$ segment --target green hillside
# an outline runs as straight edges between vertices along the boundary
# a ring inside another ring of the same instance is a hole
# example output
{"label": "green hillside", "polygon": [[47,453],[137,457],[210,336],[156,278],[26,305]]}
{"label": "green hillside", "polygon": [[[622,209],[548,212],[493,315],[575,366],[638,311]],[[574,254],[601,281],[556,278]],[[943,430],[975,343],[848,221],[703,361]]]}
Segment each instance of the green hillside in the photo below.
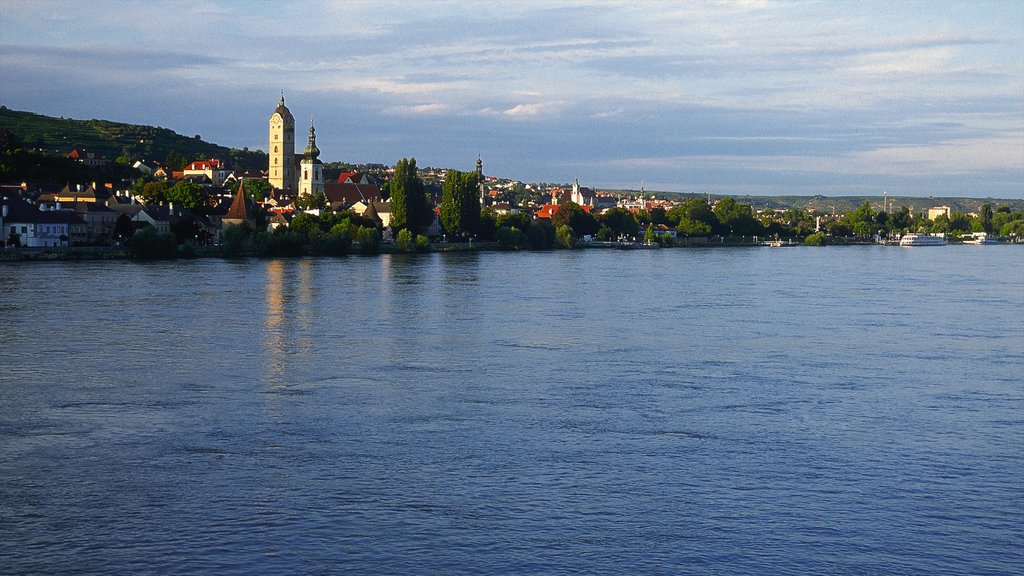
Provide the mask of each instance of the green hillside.
{"label": "green hillside", "polygon": [[190,161],[203,158],[218,158],[226,161],[231,169],[254,170],[266,169],[267,156],[264,152],[233,149],[206,142],[196,137],[187,137],[165,128],[121,123],[102,120],[80,120],[50,117],[33,113],[12,110],[0,105],[0,129],[5,129],[19,138],[26,148],[36,149],[52,155],[65,155],[75,148],[103,155],[112,162],[121,157],[132,160],[144,160],[165,163],[169,157]]}

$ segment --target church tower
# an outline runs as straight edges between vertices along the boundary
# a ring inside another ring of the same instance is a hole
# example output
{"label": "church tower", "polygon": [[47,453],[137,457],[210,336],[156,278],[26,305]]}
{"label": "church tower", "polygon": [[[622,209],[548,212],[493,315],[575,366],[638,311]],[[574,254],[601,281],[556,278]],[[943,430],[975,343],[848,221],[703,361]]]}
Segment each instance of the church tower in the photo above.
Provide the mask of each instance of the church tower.
{"label": "church tower", "polygon": [[300,197],[308,195],[313,196],[320,195],[324,191],[323,168],[323,163],[318,159],[320,152],[315,143],[315,129],[311,123],[309,134],[309,141],[300,163],[299,185],[298,189]]}
{"label": "church tower", "polygon": [[284,98],[282,94],[279,104],[269,119],[269,164],[268,179],[271,186],[276,189],[281,190],[294,191],[296,186],[295,161],[294,118],[284,103]]}
{"label": "church tower", "polygon": [[479,155],[476,164],[476,172],[479,190],[479,199],[481,208],[486,207],[487,205],[487,200],[483,172],[482,161]]}

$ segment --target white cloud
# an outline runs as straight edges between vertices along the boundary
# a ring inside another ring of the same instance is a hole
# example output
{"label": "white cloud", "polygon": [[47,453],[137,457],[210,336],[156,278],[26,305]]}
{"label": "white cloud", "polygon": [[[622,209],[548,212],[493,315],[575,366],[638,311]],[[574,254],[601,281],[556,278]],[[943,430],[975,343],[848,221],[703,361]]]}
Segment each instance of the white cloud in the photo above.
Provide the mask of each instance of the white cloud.
{"label": "white cloud", "polygon": [[447,105],[440,103],[423,104],[406,106],[398,106],[385,109],[384,112],[388,114],[410,116],[417,116],[438,115],[449,110]]}

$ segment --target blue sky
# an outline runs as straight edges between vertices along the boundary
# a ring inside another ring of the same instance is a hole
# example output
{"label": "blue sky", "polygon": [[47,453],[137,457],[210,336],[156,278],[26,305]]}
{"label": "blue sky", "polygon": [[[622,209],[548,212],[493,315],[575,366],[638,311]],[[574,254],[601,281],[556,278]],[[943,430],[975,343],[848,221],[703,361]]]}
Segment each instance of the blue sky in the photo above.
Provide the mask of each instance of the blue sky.
{"label": "blue sky", "polygon": [[476,2],[90,1],[0,0],[0,103],[14,109],[82,119],[97,118],[161,126],[228,146],[267,149],[267,121],[282,91],[297,121],[298,149],[303,147],[312,114],[324,161],[395,163],[401,157],[415,156],[420,165],[471,169],[479,153],[489,174],[536,182],[579,182],[598,188],[626,188],[740,194],[959,196],[1024,198],[1024,2],[853,2],[839,1],[637,2]]}

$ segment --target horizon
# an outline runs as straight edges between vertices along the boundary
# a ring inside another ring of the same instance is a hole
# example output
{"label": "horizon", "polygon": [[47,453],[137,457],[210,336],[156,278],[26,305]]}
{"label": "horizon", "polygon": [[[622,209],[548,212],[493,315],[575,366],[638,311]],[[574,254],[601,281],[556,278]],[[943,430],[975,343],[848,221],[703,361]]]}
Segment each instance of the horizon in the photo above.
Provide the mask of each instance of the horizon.
{"label": "horizon", "polygon": [[402,157],[415,157],[420,165],[470,170],[480,155],[485,173],[526,182],[579,182],[591,188],[741,196],[862,196],[1024,199],[1024,2],[905,2],[900,4],[760,1],[682,5],[614,2],[472,3],[311,2],[279,4],[224,1],[94,2],[82,13],[66,10],[67,3],[3,0],[0,21],[0,104],[39,114],[160,126],[232,148],[267,149],[267,122],[282,93],[296,120],[296,150],[304,148],[310,118],[315,119],[321,158],[330,162],[393,164]]}

